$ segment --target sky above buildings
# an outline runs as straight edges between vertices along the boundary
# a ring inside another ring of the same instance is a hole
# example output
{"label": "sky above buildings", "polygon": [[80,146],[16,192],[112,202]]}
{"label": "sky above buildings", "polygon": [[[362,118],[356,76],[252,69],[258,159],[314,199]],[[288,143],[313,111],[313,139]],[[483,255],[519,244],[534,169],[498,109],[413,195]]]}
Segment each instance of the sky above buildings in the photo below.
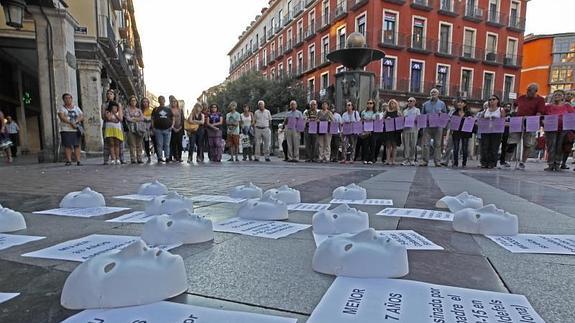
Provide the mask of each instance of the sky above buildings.
{"label": "sky above buildings", "polygon": [[[174,95],[179,99],[185,100],[187,105],[193,104],[202,91],[225,80],[229,71],[229,59],[227,55],[241,33],[268,2],[268,0],[211,0],[207,1],[173,0],[154,1],[150,0],[134,0],[137,22],[142,42],[145,66],[145,79],[148,90],[157,95]],[[564,32],[575,32],[575,21],[572,16],[575,11],[575,0],[531,0],[528,4],[526,33],[542,34]]]}

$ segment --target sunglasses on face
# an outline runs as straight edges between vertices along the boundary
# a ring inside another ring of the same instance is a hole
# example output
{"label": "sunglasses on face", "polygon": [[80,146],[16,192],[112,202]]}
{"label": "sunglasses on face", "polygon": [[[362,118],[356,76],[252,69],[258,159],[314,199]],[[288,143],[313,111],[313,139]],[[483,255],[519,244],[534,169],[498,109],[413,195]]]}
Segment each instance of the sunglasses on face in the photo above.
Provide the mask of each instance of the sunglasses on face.
{"label": "sunglasses on face", "polygon": [[494,98],[489,98],[489,101],[495,101],[498,99]]}

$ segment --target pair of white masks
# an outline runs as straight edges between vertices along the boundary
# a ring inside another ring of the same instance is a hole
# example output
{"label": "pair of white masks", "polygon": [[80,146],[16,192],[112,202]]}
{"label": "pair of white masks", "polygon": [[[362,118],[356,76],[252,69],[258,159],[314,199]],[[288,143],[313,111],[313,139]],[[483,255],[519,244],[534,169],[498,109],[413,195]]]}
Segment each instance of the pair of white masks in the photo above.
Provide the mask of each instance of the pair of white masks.
{"label": "pair of white masks", "polygon": [[312,220],[313,232],[319,234],[329,234],[352,233],[360,232],[369,228],[369,218],[367,213],[360,211],[345,204],[342,204],[331,210],[325,210],[316,212],[313,216]]}
{"label": "pair of white masks", "polygon": [[159,196],[155,198],[149,202],[145,209],[145,213],[150,215],[173,214],[177,213],[177,212],[186,210],[193,214],[193,201],[190,199],[184,197],[175,192],[171,192],[164,196]]}
{"label": "pair of white masks", "polygon": [[271,189],[265,192],[263,196],[268,196],[282,201],[287,204],[296,204],[301,202],[300,192],[299,191],[289,187],[287,185],[283,185],[277,189]]}
{"label": "pair of white masks", "polygon": [[436,202],[436,207],[443,209],[448,209],[452,212],[456,212],[463,209],[467,208],[471,208],[476,209],[483,207],[483,200],[466,192],[463,192],[456,196],[446,196],[442,198]]}
{"label": "pair of white masks", "polygon": [[495,205],[491,204],[484,207],[476,209],[468,208],[460,210],[454,213],[453,228],[455,231],[474,234],[491,235],[518,235],[518,217],[503,210],[497,209]]}
{"label": "pair of white masks", "polygon": [[287,206],[284,202],[269,196],[265,196],[260,199],[252,199],[245,201],[237,211],[237,216],[244,219],[255,220],[288,220],[288,211]]}

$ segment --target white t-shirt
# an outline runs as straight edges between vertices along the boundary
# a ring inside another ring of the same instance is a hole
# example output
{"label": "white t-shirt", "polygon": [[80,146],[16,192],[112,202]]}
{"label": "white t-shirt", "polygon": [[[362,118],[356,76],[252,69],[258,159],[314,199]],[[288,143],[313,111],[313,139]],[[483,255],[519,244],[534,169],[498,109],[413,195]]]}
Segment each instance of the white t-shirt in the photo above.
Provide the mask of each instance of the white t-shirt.
{"label": "white t-shirt", "polygon": [[271,114],[269,110],[266,109],[262,111],[258,109],[254,112],[255,124],[256,127],[269,127],[272,120]]}
{"label": "white t-shirt", "polygon": [[[62,106],[58,109],[58,113],[64,113],[67,117],[70,122],[73,123],[79,119],[83,114],[80,108],[76,106],[75,106],[71,109],[67,109],[66,107]],[[78,129],[72,127],[70,124],[60,121],[60,132],[76,132],[77,130]]]}
{"label": "white t-shirt", "polygon": [[342,116],[342,121],[345,123],[361,121],[360,117],[359,113],[356,111],[351,112],[353,113],[349,113],[346,111]]}

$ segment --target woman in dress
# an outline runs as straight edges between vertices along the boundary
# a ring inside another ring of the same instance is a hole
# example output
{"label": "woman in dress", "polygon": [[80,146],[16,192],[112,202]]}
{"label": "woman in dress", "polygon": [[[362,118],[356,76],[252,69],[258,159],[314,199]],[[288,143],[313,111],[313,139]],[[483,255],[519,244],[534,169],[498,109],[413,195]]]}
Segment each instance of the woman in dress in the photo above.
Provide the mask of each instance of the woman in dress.
{"label": "woman in dress", "polygon": [[143,163],[141,156],[142,156],[143,133],[140,131],[143,130],[142,125],[144,121],[144,116],[142,112],[137,105],[138,101],[135,96],[131,96],[128,101],[128,107],[125,112],[125,116],[126,122],[128,126],[128,144],[130,152],[130,159],[132,164],[136,163],[140,164]]}
{"label": "woman in dress", "polygon": [[120,151],[120,145],[122,145],[124,139],[124,135],[122,127],[122,116],[120,112],[120,107],[118,103],[113,101],[109,103],[108,108],[105,115],[106,120],[105,127],[105,134],[104,134],[110,148],[110,164],[115,165],[121,164],[119,159]]}
{"label": "woman in dress", "polygon": [[[106,114],[110,103],[115,102],[119,107],[119,113],[123,118],[123,108],[121,104],[117,102],[117,98],[116,93],[114,89],[108,89],[106,92],[106,101],[102,104],[101,109],[101,115],[103,122],[103,126],[102,133],[104,134],[106,130],[105,128],[106,122]],[[107,165],[110,158],[110,150],[108,144],[104,136],[103,155],[104,165]],[[120,147],[120,152],[119,159],[121,164],[125,164],[123,156],[124,150],[122,144]]]}
{"label": "woman in dress", "polygon": [[[402,130],[395,130],[393,131],[384,133],[384,140],[386,148],[386,165],[395,165],[395,160],[397,147],[401,145],[401,136]],[[396,100],[392,99],[388,102],[387,110],[384,112],[383,119],[394,119],[402,116],[402,114],[399,110],[399,104]]]}

